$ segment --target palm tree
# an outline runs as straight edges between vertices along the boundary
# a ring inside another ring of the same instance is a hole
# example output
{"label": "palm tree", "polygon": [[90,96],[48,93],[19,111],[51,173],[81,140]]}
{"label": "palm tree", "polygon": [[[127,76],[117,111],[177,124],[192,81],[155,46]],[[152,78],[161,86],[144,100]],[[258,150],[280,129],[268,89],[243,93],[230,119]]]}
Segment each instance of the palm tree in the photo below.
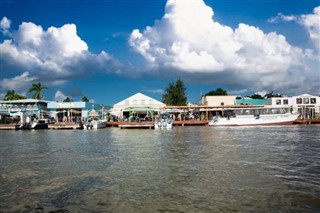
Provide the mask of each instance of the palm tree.
{"label": "palm tree", "polygon": [[42,86],[40,82],[38,83],[36,83],[32,84],[32,85],[28,91],[28,93],[30,93],[34,92],[33,96],[31,97],[34,99],[40,100],[44,98],[44,95],[42,94],[42,90],[48,90],[48,87],[46,87]]}
{"label": "palm tree", "polygon": [[85,96],[83,96],[81,100],[83,101],[81,102],[89,102],[89,99]]}
{"label": "palm tree", "polygon": [[26,97],[17,93],[13,90],[8,90],[3,100],[7,101],[12,100],[17,100],[26,99]]}
{"label": "palm tree", "polygon": [[70,98],[68,97],[64,100],[62,101],[64,102],[72,102],[74,101]]}

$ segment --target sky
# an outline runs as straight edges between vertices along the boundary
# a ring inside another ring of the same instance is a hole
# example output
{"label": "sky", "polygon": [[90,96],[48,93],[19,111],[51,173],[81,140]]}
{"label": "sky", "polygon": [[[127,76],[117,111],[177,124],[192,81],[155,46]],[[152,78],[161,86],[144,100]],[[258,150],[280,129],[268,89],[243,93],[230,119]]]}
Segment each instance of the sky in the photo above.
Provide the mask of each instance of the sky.
{"label": "sky", "polygon": [[111,105],[139,92],[161,101],[162,96],[169,84],[181,79],[185,84],[188,101],[196,104],[202,95],[217,88],[223,88],[231,95],[243,96],[273,92],[289,96],[304,94],[320,95],[320,0],[153,0],[0,0],[0,90],[0,98],[3,98],[8,90],[14,90],[18,93],[31,97],[27,91],[33,83],[38,82],[50,88],[44,92],[45,100],[61,101],[68,97],[78,102],[84,95],[93,102]]}

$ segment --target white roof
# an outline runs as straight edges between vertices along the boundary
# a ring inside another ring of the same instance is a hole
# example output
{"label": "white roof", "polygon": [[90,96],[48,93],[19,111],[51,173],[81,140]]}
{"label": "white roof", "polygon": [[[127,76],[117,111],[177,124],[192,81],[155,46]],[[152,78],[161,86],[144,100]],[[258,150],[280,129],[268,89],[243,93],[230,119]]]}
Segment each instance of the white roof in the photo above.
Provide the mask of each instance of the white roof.
{"label": "white roof", "polygon": [[316,96],[308,94],[302,94],[298,96],[294,96],[297,97],[316,97]]}
{"label": "white roof", "polygon": [[[131,101],[135,100],[139,101],[142,100],[149,101],[147,100],[152,100],[153,104],[151,105],[161,105],[165,106],[165,104],[157,100],[143,94],[139,92],[135,94],[115,104],[114,106],[125,105],[125,101],[127,100]],[[146,106],[149,105],[146,101]]]}
{"label": "white roof", "polygon": [[39,100],[35,99],[22,99],[20,100],[14,100],[4,101],[0,101],[0,103],[4,104],[6,103],[10,103],[8,104],[13,103],[22,103],[20,104],[27,103],[37,103],[41,102],[44,103],[48,103],[52,101]]}

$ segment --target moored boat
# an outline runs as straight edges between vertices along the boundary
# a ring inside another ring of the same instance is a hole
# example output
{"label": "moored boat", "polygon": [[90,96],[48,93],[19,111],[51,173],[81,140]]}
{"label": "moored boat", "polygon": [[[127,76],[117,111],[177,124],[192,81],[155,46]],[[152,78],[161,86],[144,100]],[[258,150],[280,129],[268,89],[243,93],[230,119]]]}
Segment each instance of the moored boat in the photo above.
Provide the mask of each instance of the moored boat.
{"label": "moored boat", "polygon": [[31,127],[29,128],[34,129],[48,129],[49,122],[50,123],[52,123],[50,119],[35,119],[33,122],[32,120]]}
{"label": "moored boat", "polygon": [[290,108],[263,107],[259,108],[249,108],[225,109],[221,111],[221,114],[217,114],[213,119],[209,121],[209,126],[243,126],[266,125],[291,125],[298,118],[299,114],[293,113]]}
{"label": "moored boat", "polygon": [[92,129],[96,129],[105,128],[106,126],[106,124],[107,122],[103,120],[94,120],[96,119],[89,121],[84,123],[83,126],[83,127],[85,130]]}
{"label": "moored boat", "polygon": [[173,119],[171,119],[167,113],[164,113],[159,115],[161,116],[155,119],[154,128],[157,129],[171,129],[173,125]]}

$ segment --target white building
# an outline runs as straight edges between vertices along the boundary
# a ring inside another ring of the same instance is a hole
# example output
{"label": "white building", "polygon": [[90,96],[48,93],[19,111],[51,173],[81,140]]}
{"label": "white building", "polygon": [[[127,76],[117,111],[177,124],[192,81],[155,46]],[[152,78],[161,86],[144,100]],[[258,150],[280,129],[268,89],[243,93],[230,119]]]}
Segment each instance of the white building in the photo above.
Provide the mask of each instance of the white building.
{"label": "white building", "polygon": [[235,105],[236,97],[237,96],[203,96],[201,99],[201,105],[208,106],[222,106]]}
{"label": "white building", "polygon": [[141,93],[136,93],[136,94],[129,97],[113,105],[113,113],[119,117],[123,117],[124,115],[128,117],[129,112],[143,112],[158,111],[162,108],[166,106],[165,104],[157,100],[145,95]]}
{"label": "white building", "polygon": [[275,97],[271,98],[271,104],[275,106],[288,106],[293,108],[293,110],[300,113],[302,118],[311,118],[315,117],[315,114],[319,114],[320,112],[320,97],[307,94],[302,94],[302,95],[290,97]]}
{"label": "white building", "polygon": [[93,103],[85,102],[51,102],[48,104],[48,108],[51,112],[52,116],[53,117],[58,121],[62,122],[65,118],[69,121],[67,122],[72,122],[72,118],[77,118],[79,121],[81,118],[85,119],[89,116],[91,112],[95,112],[98,113],[97,116],[102,117],[102,110],[104,109],[104,105],[102,104]]}

